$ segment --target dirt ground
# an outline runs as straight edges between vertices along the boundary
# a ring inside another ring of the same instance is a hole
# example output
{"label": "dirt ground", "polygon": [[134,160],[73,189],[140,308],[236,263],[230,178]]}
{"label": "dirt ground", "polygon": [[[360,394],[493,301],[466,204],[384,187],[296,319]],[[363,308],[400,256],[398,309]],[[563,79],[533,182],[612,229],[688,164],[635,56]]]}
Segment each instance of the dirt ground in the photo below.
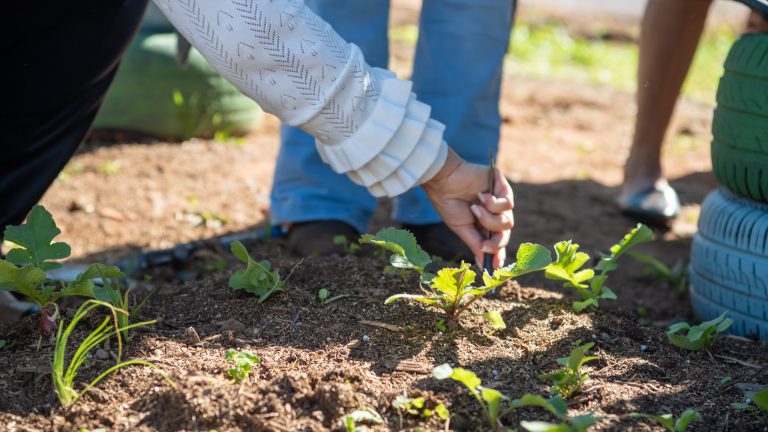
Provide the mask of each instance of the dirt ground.
{"label": "dirt ground", "polygon": [[[284,292],[260,305],[255,298],[229,289],[226,280],[239,265],[220,250],[198,255],[195,265],[201,274],[192,282],[175,281],[169,268],[152,271],[153,281],[143,286],[156,291],[139,317],[159,320],[154,326],[138,331],[126,355],[151,360],[170,374],[179,386],[171,388],[148,368],[129,367],[102,382],[69,410],[59,408],[50,383],[51,346],[45,342],[38,352],[35,317],[0,329],[8,344],[0,352],[0,431],[72,431],[80,428],[128,431],[224,430],[305,431],[341,430],[341,416],[366,406],[382,414],[386,422],[374,430],[485,430],[480,407],[458,383],[431,379],[431,367],[447,362],[475,371],[487,385],[516,398],[527,392],[545,395],[549,386],[535,376],[557,369],[556,358],[566,356],[575,340],[594,341],[599,360],[591,364],[591,382],[569,405],[572,414],[594,411],[601,419],[597,430],[659,430],[658,426],[628,418],[629,411],[679,414],[687,408],[698,408],[705,420],[690,427],[695,431],[762,431],[759,417],[730,408],[730,403],[744,401],[739,384],[768,384],[768,353],[762,344],[735,337],[721,338],[710,351],[691,353],[677,350],[666,341],[663,328],[672,321],[691,318],[688,300],[664,282],[644,276],[641,265],[626,258],[608,282],[620,299],[595,313],[576,315],[570,309],[572,294],[535,275],[507,285],[499,299],[477,301],[457,331],[442,333],[434,327],[440,317],[434,310],[401,302],[385,306],[383,300],[395,292],[417,292],[416,280],[383,274],[384,259],[354,256],[298,259],[286,252],[279,240],[249,245],[255,258],[269,259],[284,277],[295,267]],[[262,131],[248,136],[241,142],[125,143],[84,146],[41,202],[52,212],[79,261],[108,260],[136,252],[250,229],[264,220],[278,143],[276,120],[268,118]],[[571,237],[594,257],[618,240],[635,222],[620,215],[613,203],[630,139],[635,109],[632,94],[579,83],[536,80],[505,76],[502,107],[504,121],[499,164],[514,182],[516,202],[513,244],[528,241],[548,245]],[[665,168],[684,205],[683,216],[642,250],[671,265],[687,258],[701,200],[716,186],[709,163],[711,106],[682,101],[665,149]],[[391,402],[399,394],[425,397],[429,406],[443,402],[452,413],[450,424],[406,415],[401,421]],[[225,350],[230,347],[252,350],[263,359],[247,382],[235,385],[226,375]],[[553,420],[538,409],[517,410],[502,421],[515,428],[521,420]],[[480,316],[484,310],[500,310],[509,328],[493,333]],[[346,297],[322,306],[315,297],[321,287]],[[93,358],[82,380],[110,366],[111,361]],[[406,64],[409,47],[394,47],[395,64]],[[382,209],[375,227],[392,224]],[[223,256],[229,260],[225,269],[208,266]],[[191,326],[203,340],[196,343],[187,336]],[[390,330],[363,321],[391,324]]]}

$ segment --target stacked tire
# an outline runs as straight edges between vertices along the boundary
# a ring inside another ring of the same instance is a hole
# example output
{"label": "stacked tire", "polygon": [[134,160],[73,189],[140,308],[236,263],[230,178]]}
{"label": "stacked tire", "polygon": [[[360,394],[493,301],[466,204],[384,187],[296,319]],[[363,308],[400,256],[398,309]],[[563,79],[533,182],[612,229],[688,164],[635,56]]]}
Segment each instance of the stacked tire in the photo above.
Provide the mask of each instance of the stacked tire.
{"label": "stacked tire", "polygon": [[116,76],[94,123],[94,129],[111,133],[116,131],[159,138],[186,139],[199,136],[210,137],[220,133],[224,135],[241,135],[256,129],[260,123],[262,111],[255,102],[242,94],[228,82],[194,49],[190,50],[185,62],[179,61],[179,49],[184,46],[171,25],[151,2],[139,32],[126,53]]}
{"label": "stacked tire", "polygon": [[702,205],[698,224],[699,230],[693,240],[690,270],[690,292],[694,310],[700,319],[709,320],[725,312],[735,321],[731,329],[734,334],[768,340],[768,33],[743,35],[731,49],[725,63],[725,72],[720,81],[713,121],[712,162],[714,174],[722,186],[707,197]]}

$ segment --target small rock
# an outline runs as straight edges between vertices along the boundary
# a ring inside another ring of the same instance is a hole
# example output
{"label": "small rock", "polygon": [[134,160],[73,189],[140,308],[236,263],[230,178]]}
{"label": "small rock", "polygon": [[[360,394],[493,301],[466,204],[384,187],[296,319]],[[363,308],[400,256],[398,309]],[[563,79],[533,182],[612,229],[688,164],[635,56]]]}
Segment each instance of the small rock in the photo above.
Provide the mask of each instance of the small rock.
{"label": "small rock", "polygon": [[109,354],[106,350],[102,349],[97,349],[95,356],[98,360],[106,360],[110,358]]}
{"label": "small rock", "polygon": [[368,342],[370,341],[370,337],[366,335],[363,336],[363,340],[364,342]]}
{"label": "small rock", "polygon": [[235,318],[231,318],[227,320],[220,323],[220,330],[224,332],[228,331],[232,332],[236,332],[240,333],[245,331],[245,325],[239,321],[234,319]]}
{"label": "small rock", "polygon": [[201,342],[201,339],[194,327],[189,326],[185,331],[185,338],[188,343],[193,345]]}
{"label": "small rock", "polygon": [[494,369],[491,373],[495,376],[499,374],[499,372],[498,371]]}
{"label": "small rock", "polygon": [[641,344],[640,347],[641,352],[644,352],[648,350],[648,345]]}

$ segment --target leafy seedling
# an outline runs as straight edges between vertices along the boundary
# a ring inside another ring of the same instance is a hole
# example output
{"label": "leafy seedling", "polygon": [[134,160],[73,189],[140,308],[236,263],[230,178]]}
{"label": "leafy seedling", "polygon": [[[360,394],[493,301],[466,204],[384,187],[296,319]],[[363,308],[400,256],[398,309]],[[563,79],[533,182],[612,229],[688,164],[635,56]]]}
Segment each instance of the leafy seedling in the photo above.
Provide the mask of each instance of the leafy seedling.
{"label": "leafy seedling", "polygon": [[232,275],[229,280],[229,286],[236,290],[241,290],[257,295],[260,303],[264,301],[274,294],[285,290],[285,286],[284,282],[277,271],[272,271],[269,261],[256,262],[250,256],[244,245],[238,241],[234,241],[230,246],[233,254],[241,261],[246,264],[246,269],[239,270]]}
{"label": "leafy seedling", "polygon": [[343,248],[345,253],[351,255],[356,253],[361,248],[360,244],[351,241],[344,235],[338,235],[333,237],[333,243],[337,245],[341,245]]}
{"label": "leafy seedling", "polygon": [[262,361],[261,359],[252,352],[248,350],[244,350],[238,353],[235,349],[229,349],[226,353],[226,361],[234,362],[234,366],[227,370],[227,374],[236,382],[241,382],[247,379],[254,366]]}
{"label": "leafy seedling", "polygon": [[627,254],[645,265],[644,270],[645,274],[651,277],[665,281],[673,288],[678,296],[683,296],[687,290],[688,280],[687,266],[681,261],[677,261],[671,268],[659,260],[650,255],[634,251],[631,251]]}
{"label": "leafy seedling", "polygon": [[435,379],[441,380],[450,378],[463,384],[481,405],[485,414],[489,426],[494,429],[500,426],[500,418],[507,414],[512,408],[505,410],[502,409],[502,404],[511,400],[499,391],[494,389],[483,387],[480,379],[477,375],[470,371],[462,368],[453,368],[447,364],[442,364],[433,369],[432,374]]}
{"label": "leafy seedling", "polygon": [[597,308],[600,300],[616,300],[616,294],[605,285],[608,273],[616,269],[618,259],[636,246],[651,240],[653,236],[652,230],[643,224],[639,224],[631,231],[617,244],[611,247],[610,254],[602,256],[595,269],[581,269],[590,259],[588,254],[578,251],[579,245],[570,241],[562,241],[555,244],[556,260],[546,268],[545,275],[548,279],[564,281],[567,288],[575,288],[583,300],[574,302],[572,306],[574,311],[578,313],[590,308]]}
{"label": "leafy seedling", "polygon": [[[671,325],[666,333],[668,339],[670,343],[679,348],[687,350],[696,351],[707,348],[716,340],[717,335],[728,329],[732,325],[733,320],[726,317],[726,313],[724,313],[713,320],[707,321],[693,327],[687,323],[683,322],[676,323]],[[687,331],[685,335],[679,333],[684,330]]]}
{"label": "leafy seedling", "polygon": [[506,329],[506,324],[503,319],[499,311],[486,311],[483,315],[484,318],[489,321],[494,329],[501,330]]}
{"label": "leafy seedling", "polygon": [[689,425],[693,422],[701,422],[702,418],[698,411],[689,408],[688,410],[684,411],[679,418],[675,419],[672,414],[655,415],[635,412],[629,414],[634,418],[643,418],[653,420],[661,424],[668,432],[686,432]]}
{"label": "leafy seedling", "polygon": [[318,299],[322,305],[326,305],[332,302],[342,298],[349,297],[349,294],[342,294],[331,297],[331,292],[327,289],[323,288],[318,291]]}
{"label": "leafy seedling", "polygon": [[99,264],[93,264],[73,281],[66,284],[53,282],[47,279],[46,271],[57,269],[63,266],[55,260],[67,258],[71,253],[71,247],[65,243],[53,241],[61,232],[50,213],[43,206],[35,205],[29,213],[26,223],[16,226],[6,226],[3,238],[17,246],[10,250],[5,260],[0,260],[0,291],[13,291],[25,296],[28,300],[37,304],[41,310],[40,330],[43,335],[49,335],[54,329],[58,313],[57,300],[67,296],[81,296],[94,298],[95,278],[120,278],[125,276],[118,267]]}
{"label": "leafy seedling", "polygon": [[768,414],[768,388],[763,389],[755,392],[747,392],[746,395],[747,398],[745,402],[736,402],[731,404],[731,407],[740,410],[744,410],[752,414],[762,422],[766,422],[766,414]]}
{"label": "leafy seedling", "polygon": [[414,416],[420,416],[425,418],[429,418],[435,415],[444,420],[447,420],[450,416],[448,409],[442,404],[437,404],[433,409],[425,408],[426,402],[424,397],[409,398],[405,395],[399,395],[392,401],[391,405],[398,413],[400,427],[402,430],[403,424],[403,415],[408,414]]}
{"label": "leafy seedling", "polygon": [[342,418],[342,425],[347,432],[363,432],[368,429],[358,425],[362,423],[371,424],[382,424],[383,420],[377,412],[371,409],[365,408],[367,409],[356,410]]}
{"label": "leafy seedling", "polygon": [[[113,372],[124,367],[132,365],[141,365],[148,366],[158,371],[170,385],[175,386],[174,382],[161,370],[154,364],[144,360],[136,359],[121,362],[122,353],[121,332],[133,328],[152,324],[156,321],[149,321],[131,324],[122,328],[118,327],[118,314],[128,314],[127,311],[118,309],[106,302],[95,300],[88,300],[79,307],[69,324],[64,328],[63,322],[59,323],[55,343],[52,370],[52,375],[55,391],[62,406],[68,407],[75,403],[82,395],[104,378]],[[118,363],[100,374],[80,391],[76,390],[74,381],[80,368],[89,356],[89,352],[105,341],[114,336],[118,338]],[[94,309],[100,307],[105,307],[110,311],[111,316],[106,317],[98,327],[87,336],[74,352],[68,364],[65,358],[69,339],[76,326]]]}
{"label": "leafy seedling", "polygon": [[574,348],[568,357],[560,358],[556,361],[565,367],[558,371],[551,373],[539,375],[539,379],[549,381],[553,384],[550,391],[553,395],[558,394],[565,399],[568,399],[580,391],[583,383],[590,379],[588,374],[582,372],[582,366],[587,362],[599,359],[595,356],[586,356],[587,352],[595,345],[591,342]]}
{"label": "leafy seedling", "polygon": [[385,300],[385,305],[397,300],[406,299],[434,306],[443,310],[445,314],[445,323],[448,328],[455,328],[460,316],[476,301],[498,286],[515,277],[528,273],[543,270],[551,261],[550,251],[540,245],[525,243],[519,246],[517,254],[517,262],[507,267],[496,270],[492,276],[486,273],[483,275],[484,287],[476,287],[472,285],[475,281],[475,272],[470,269],[470,264],[464,263],[458,268],[443,268],[431,279],[429,289],[422,288],[422,294],[396,294]]}
{"label": "leafy seedling", "polygon": [[368,234],[364,234],[360,240],[360,244],[371,244],[392,252],[390,259],[390,264],[394,267],[400,269],[411,269],[416,271],[420,274],[422,282],[428,283],[436,275],[426,272],[425,269],[432,261],[429,255],[418,244],[414,235],[408,231],[394,228],[384,228],[374,235]]}
{"label": "leafy seedling", "polygon": [[136,316],[141,310],[152,293],[148,294],[141,300],[136,302],[135,298],[132,302],[130,296],[131,288],[123,291],[119,279],[114,279],[108,278],[102,273],[103,266],[97,265],[96,269],[103,284],[95,286],[93,290],[96,299],[109,303],[119,310],[124,310],[129,311],[129,314],[117,314],[117,327],[123,329],[121,332],[123,340],[130,341],[130,335],[127,328],[130,323],[129,316]]}
{"label": "leafy seedling", "polygon": [[589,413],[573,417],[569,417],[567,413],[567,406],[564,400],[558,396],[554,396],[549,399],[545,399],[541,396],[530,394],[526,394],[519,399],[513,400],[511,404],[513,409],[531,406],[543,408],[549,412],[562,422],[556,424],[540,421],[521,421],[521,427],[530,432],[586,432],[589,428],[597,423],[598,419],[593,413]]}

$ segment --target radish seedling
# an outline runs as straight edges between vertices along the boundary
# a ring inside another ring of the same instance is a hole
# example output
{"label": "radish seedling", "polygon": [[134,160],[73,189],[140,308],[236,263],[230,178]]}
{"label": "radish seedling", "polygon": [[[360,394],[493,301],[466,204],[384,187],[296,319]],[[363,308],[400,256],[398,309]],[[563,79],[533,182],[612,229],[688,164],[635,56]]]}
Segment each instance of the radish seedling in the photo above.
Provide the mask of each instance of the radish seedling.
{"label": "radish seedling", "polygon": [[401,430],[403,426],[403,414],[409,414],[415,416],[420,416],[426,418],[430,418],[434,414],[446,421],[450,416],[448,409],[442,404],[437,404],[433,409],[425,408],[426,401],[424,397],[409,398],[405,395],[399,395],[392,401],[391,406],[397,410]]}
{"label": "radish seedling", "polygon": [[435,275],[425,271],[426,266],[432,262],[430,257],[417,243],[415,236],[411,233],[407,231],[393,228],[386,228],[381,230],[375,235],[366,234],[361,237],[360,243],[376,245],[393,253],[390,258],[390,262],[393,267],[403,269],[411,269],[417,271],[421,276],[421,281],[426,283],[430,282]]}
{"label": "radish seedling", "polygon": [[502,412],[502,403],[510,401],[510,399],[499,391],[494,389],[483,387],[482,382],[473,372],[462,368],[453,368],[447,364],[442,364],[433,369],[432,374],[435,379],[441,380],[449,378],[458,381],[464,385],[481,405],[489,425],[492,430],[500,426],[500,418],[511,410],[510,408]]}
{"label": "radish seedling", "polygon": [[736,402],[731,404],[731,407],[740,410],[745,410],[753,415],[765,424],[766,420],[766,416],[768,413],[768,387],[755,392],[746,392],[746,402]]}
{"label": "radish seedling", "polygon": [[[675,346],[686,350],[697,351],[709,347],[715,340],[717,335],[728,329],[732,325],[733,320],[726,317],[726,313],[724,313],[713,320],[707,321],[695,326],[691,326],[685,322],[681,322],[671,325],[666,333],[668,340]],[[687,330],[686,335],[677,334],[682,330]]]}
{"label": "radish seedling", "polygon": [[56,303],[60,298],[67,296],[77,296],[94,297],[94,278],[118,278],[126,276],[116,267],[99,264],[93,264],[73,281],[66,284],[53,282],[47,279],[45,272],[63,266],[55,260],[67,258],[71,253],[70,246],[62,242],[54,242],[55,237],[61,233],[50,213],[43,206],[35,205],[29,213],[26,223],[16,226],[6,226],[4,233],[4,239],[18,246],[9,251],[5,260],[0,260],[0,291],[12,291],[26,296],[28,300],[37,304],[41,310],[40,330],[43,335],[48,335],[53,331],[58,314]]}
{"label": "radish seedling", "polygon": [[[108,375],[117,370],[130,365],[141,365],[148,366],[157,370],[170,385],[175,386],[168,376],[154,364],[144,360],[136,359],[121,362],[122,352],[121,331],[152,324],[156,321],[149,321],[132,324],[122,328],[117,327],[117,314],[127,314],[128,312],[116,308],[108,303],[97,300],[88,300],[79,307],[69,324],[64,328],[63,322],[59,323],[55,344],[52,371],[52,375],[55,391],[62,406],[67,407],[75,403],[82,395]],[[118,341],[118,363],[99,375],[93,380],[80,392],[75,389],[74,382],[78,371],[88,357],[89,352],[112,336],[116,336]],[[84,339],[82,343],[78,346],[68,364],[65,364],[65,357],[70,336],[80,321],[86,317],[89,312],[101,306],[108,308],[111,313],[111,319],[114,325],[110,324],[110,317],[106,317],[99,326]]]}
{"label": "radish seedling", "polygon": [[344,235],[338,235],[333,237],[333,243],[337,245],[341,245],[343,248],[345,253],[351,255],[357,252],[361,248],[359,244],[351,241]]}
{"label": "radish seedling", "polygon": [[233,254],[241,261],[246,264],[246,269],[239,270],[232,275],[229,280],[229,286],[236,290],[242,289],[247,292],[258,295],[259,303],[264,301],[272,295],[285,290],[285,285],[277,271],[272,271],[269,261],[256,262],[250,256],[244,245],[238,241],[234,241],[230,247]]}
{"label": "radish seedling", "polygon": [[247,379],[253,367],[257,364],[261,362],[261,359],[252,352],[248,350],[244,350],[238,353],[235,349],[229,349],[226,353],[226,361],[234,362],[234,366],[227,370],[227,374],[237,382],[240,382]]}
{"label": "radish seedling", "polygon": [[[581,269],[581,267],[589,261],[589,255],[583,252],[578,252],[579,246],[571,241],[562,241],[555,244],[556,261],[547,267],[545,275],[548,279],[565,281],[564,287],[575,288],[584,300],[575,302],[571,305],[576,313],[581,312],[588,308],[597,308],[601,299],[616,300],[616,294],[605,285],[608,273],[616,269],[618,259],[637,245],[650,241],[653,236],[652,230],[643,224],[639,224],[631,231],[617,244],[611,247],[610,254],[602,256],[595,269]],[[596,275],[595,270],[601,272]]]}
{"label": "radish seedling", "polygon": [[598,419],[593,413],[589,413],[573,417],[569,417],[567,413],[567,406],[564,400],[558,396],[554,396],[547,400],[540,396],[531,394],[526,394],[519,399],[512,401],[512,408],[519,408],[529,406],[533,406],[544,408],[557,418],[562,423],[556,424],[540,421],[521,421],[521,427],[530,432],[586,432],[589,428],[597,423]]}
{"label": "radish seedling", "polygon": [[566,367],[561,370],[551,373],[539,375],[539,379],[550,381],[554,384],[550,391],[553,395],[558,394],[565,399],[569,398],[580,391],[583,383],[590,379],[587,373],[582,373],[581,368],[586,362],[598,359],[596,356],[586,356],[586,354],[595,344],[591,342],[574,348],[568,357],[560,358],[556,362]]}
{"label": "radish seedling", "polygon": [[692,409],[688,409],[682,413],[682,414],[678,419],[674,419],[673,414],[654,415],[634,412],[629,414],[632,418],[642,418],[654,420],[662,425],[668,432],[686,432],[689,425],[693,422],[701,422],[702,418],[698,411]]}
{"label": "radish seedling", "polygon": [[682,296],[686,293],[688,285],[688,276],[687,267],[683,261],[677,261],[671,268],[659,260],[652,256],[634,251],[630,251],[628,254],[645,265],[644,271],[646,275],[666,281],[670,286],[674,288],[677,295]]}
{"label": "radish seedling", "polygon": [[371,409],[364,409],[360,410],[357,410],[347,415],[342,418],[342,425],[347,432],[363,432],[368,429],[357,425],[358,423],[378,424],[382,424],[383,420],[377,412]]}

